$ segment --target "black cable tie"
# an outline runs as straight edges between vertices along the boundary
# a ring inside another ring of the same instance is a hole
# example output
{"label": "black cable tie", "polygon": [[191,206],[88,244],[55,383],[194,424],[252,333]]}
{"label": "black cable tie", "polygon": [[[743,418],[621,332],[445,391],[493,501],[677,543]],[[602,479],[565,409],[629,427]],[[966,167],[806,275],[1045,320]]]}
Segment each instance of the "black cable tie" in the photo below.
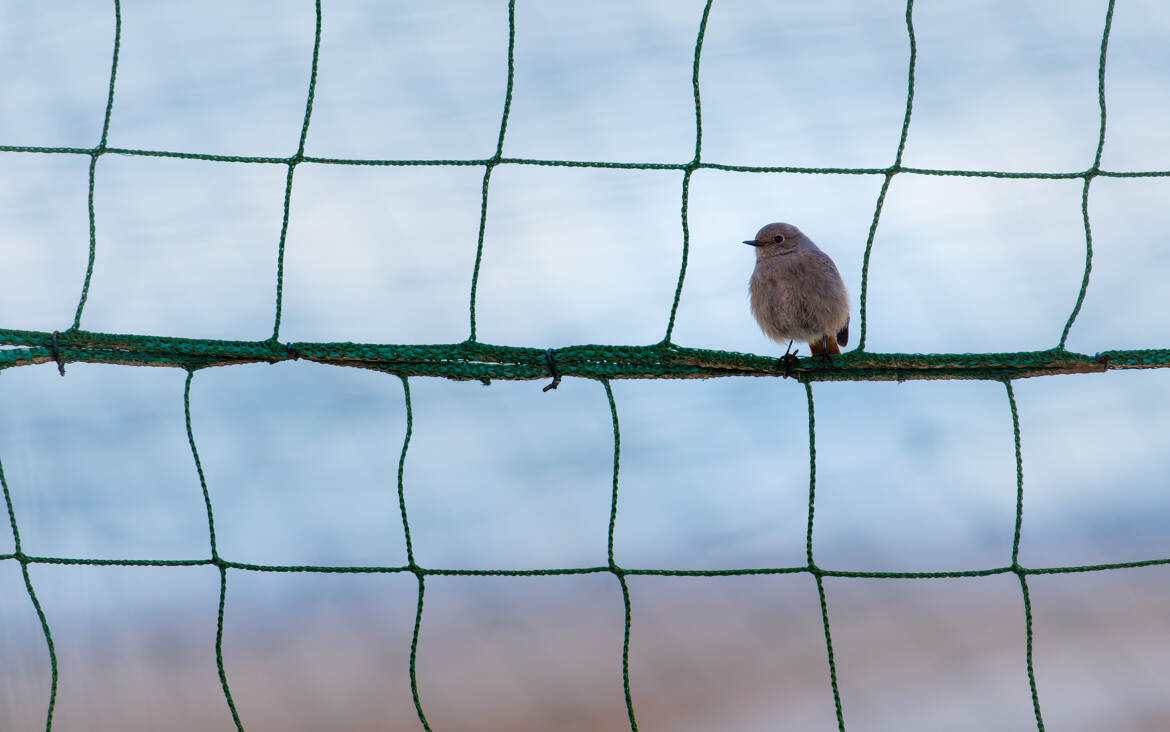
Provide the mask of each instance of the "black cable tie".
{"label": "black cable tie", "polygon": [[65,376],[65,367],[59,349],[58,339],[59,331],[53,331],[51,345],[51,350],[54,360],[57,364],[60,375],[63,377]]}
{"label": "black cable tie", "polygon": [[559,385],[562,377],[555,364],[551,347],[545,353],[547,367],[553,379],[553,381],[542,389],[543,392],[556,389]]}

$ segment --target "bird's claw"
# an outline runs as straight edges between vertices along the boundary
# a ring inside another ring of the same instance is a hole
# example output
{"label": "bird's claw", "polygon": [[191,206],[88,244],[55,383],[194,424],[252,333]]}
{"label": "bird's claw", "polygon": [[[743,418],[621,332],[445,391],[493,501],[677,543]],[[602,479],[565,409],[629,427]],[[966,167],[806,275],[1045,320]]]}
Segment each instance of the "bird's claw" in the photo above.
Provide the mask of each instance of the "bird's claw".
{"label": "bird's claw", "polygon": [[799,349],[795,351],[789,351],[777,360],[777,367],[782,368],[784,377],[786,378],[791,376],[793,368],[799,361],[797,354]]}

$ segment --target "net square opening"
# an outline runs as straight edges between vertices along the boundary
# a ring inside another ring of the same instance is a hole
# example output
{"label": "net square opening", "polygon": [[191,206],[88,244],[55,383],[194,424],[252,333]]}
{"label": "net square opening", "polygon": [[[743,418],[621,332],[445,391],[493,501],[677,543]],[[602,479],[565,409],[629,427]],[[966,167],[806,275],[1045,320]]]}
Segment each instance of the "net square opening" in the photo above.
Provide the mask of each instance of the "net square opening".
{"label": "net square opening", "polygon": [[632,614],[629,665],[634,706],[640,729],[720,729],[819,730],[837,727],[822,620],[815,583],[809,575],[706,577],[629,577]]}
{"label": "net square opening", "polygon": [[[195,729],[231,729],[233,724],[217,672],[215,653],[216,618],[219,595],[219,573],[215,567],[153,567],[32,565],[29,573],[53,636],[58,668],[58,685],[52,719],[53,729],[124,730],[131,732],[175,728],[177,723]],[[45,728],[51,676],[47,673],[38,677],[37,708],[8,728],[14,730]],[[30,638],[47,657],[43,633],[39,629]]]}
{"label": "net square opening", "polygon": [[1089,194],[1089,210],[1093,243],[1092,270],[1082,309],[1070,332],[1068,343],[1070,349],[1091,354],[1110,349],[1135,349],[1170,346],[1170,318],[1165,316],[1165,286],[1170,277],[1170,258],[1167,254],[1170,228],[1170,211],[1165,204],[1170,198],[1170,178],[1124,179],[1098,177],[1094,179]]}
{"label": "net square opening", "polygon": [[287,167],[272,165],[251,165],[172,159],[104,156],[97,165],[95,199],[97,240],[94,272],[82,322],[87,330],[243,340],[264,338],[270,334],[274,311],[277,261]]}
{"label": "net square opening", "polygon": [[68,365],[66,378],[61,379],[54,362],[6,370],[0,376],[0,455],[24,551],[30,555],[96,559],[196,559],[210,556],[207,517],[198,477],[193,465],[184,422],[183,399],[185,373],[177,369],[151,369],[77,363]]}
{"label": "net square opening", "polygon": [[1010,565],[1014,531],[1017,485],[1012,421],[1007,393],[1001,383],[981,381],[912,382],[900,384],[893,382],[829,382],[813,385],[816,413],[816,495],[813,549],[817,565],[832,569],[882,571],[943,571],[985,569]]}
{"label": "net square opening", "polygon": [[[824,583],[839,684],[847,729],[864,731],[936,729],[970,732],[1035,729],[1036,723],[1026,665],[1026,622],[1019,580],[1012,574],[985,577],[941,580],[825,578]],[[1040,683],[1042,709],[1048,696]]]}
{"label": "net square opening", "polygon": [[325,4],[317,85],[307,147],[308,154],[321,157],[372,159],[482,159],[494,155],[504,105],[507,77],[508,5],[461,0],[404,7],[371,0]]}
{"label": "net square opening", "polygon": [[900,175],[890,185],[873,245],[868,280],[869,351],[955,353],[1043,350],[1056,346],[1079,293],[1085,266],[1084,226],[1080,206],[1083,183],[1079,180],[1010,180]]}
{"label": "net square opening", "polygon": [[692,73],[695,43],[704,6],[697,0],[669,0],[632,4],[618,0],[600,0],[587,4],[534,3],[517,6],[514,92],[504,147],[505,154],[512,157],[633,162],[680,163],[694,158],[695,124]]}
{"label": "net square opening", "polygon": [[245,729],[261,731],[411,729],[420,726],[412,699],[409,672],[410,645],[417,601],[417,580],[410,574],[343,574],[303,572],[272,574],[233,570],[228,573],[223,645],[224,664],[233,699]]}
{"label": "net square opening", "polygon": [[1170,466],[1170,374],[1164,369],[1058,376],[1017,382],[1016,388],[1023,442],[1024,468],[1024,516],[1021,539],[1021,563],[1030,567],[1065,566],[1142,560],[1170,556],[1170,540],[1164,530],[1170,518],[1170,494],[1166,489]]}
{"label": "net square opening", "polygon": [[421,704],[433,729],[503,731],[522,729],[585,732],[629,728],[622,683],[623,602],[619,584],[612,575],[604,574],[550,577],[428,577],[418,652],[417,675]]}
{"label": "net square opening", "polygon": [[1158,730],[1170,726],[1170,703],[1165,694],[1165,680],[1170,673],[1170,655],[1164,642],[1170,631],[1165,609],[1170,603],[1170,567],[1158,566],[1112,571],[1030,576],[1028,580],[1033,607],[1035,674],[1046,727],[1087,732],[1098,729]]}
{"label": "net square opening", "polygon": [[122,36],[109,145],[117,147],[228,155],[286,157],[295,154],[304,120],[313,58],[315,16],[312,4],[289,5],[278,0],[244,3],[227,0],[180,0],[163,4],[137,1],[122,4]]}
{"label": "net square opening", "polygon": [[468,338],[470,289],[476,251],[481,203],[483,170],[478,167],[405,168],[302,165],[296,171],[286,249],[282,338],[300,341],[403,343],[457,342]]}
{"label": "net square opening", "polygon": [[[27,591],[20,565],[15,559],[0,560],[0,595],[4,600],[0,605],[0,657],[5,659],[0,668],[0,720],[8,729],[37,729],[44,726],[50,695],[51,664],[41,624]],[[12,550],[9,534],[3,534],[5,554]]]}
{"label": "net square opening", "polygon": [[87,205],[88,158],[80,156],[0,153],[0,235],[5,243],[0,248],[0,321],[5,327],[47,331],[68,329],[72,325],[88,262],[89,239]]}
{"label": "net square opening", "polygon": [[549,347],[587,343],[647,344],[663,340],[678,279],[682,242],[680,219],[681,175],[675,172],[503,166],[493,171],[477,302],[478,339],[484,342]]}
{"label": "net square opening", "polygon": [[621,428],[622,444],[614,559],[622,567],[688,569],[804,566],[807,562],[805,547],[808,506],[808,427],[806,394],[799,384],[771,379],[727,378],[704,380],[624,380],[613,385]]}
{"label": "net square opening", "polygon": [[355,565],[398,566],[406,564],[405,544],[399,507],[396,474],[405,431],[405,412],[401,383],[395,377],[371,371],[301,362],[285,362],[277,365],[253,364],[197,372],[191,386],[192,426],[214,512],[219,553],[236,561],[276,565]]}
{"label": "net square opening", "polygon": [[915,5],[913,19],[918,51],[915,73],[915,100],[904,159],[906,166],[947,169],[1064,172],[1085,170],[1092,165],[1099,135],[1098,71],[1101,42],[1105,24],[1106,3],[1066,3],[1057,11],[1047,0],[994,0],[990,1]]}
{"label": "net square opening", "polygon": [[55,147],[94,147],[100,140],[108,91],[115,33],[115,10],[113,4],[98,4],[83,0],[74,2],[9,4],[4,9],[4,24],[0,32],[0,67],[6,70],[0,80],[0,96],[7,101],[0,116],[0,144]]}
{"label": "net square opening", "polygon": [[607,534],[613,486],[613,436],[611,415],[602,385],[594,382],[566,377],[556,391],[542,392],[540,382],[493,382],[488,388],[477,382],[453,382],[437,379],[411,379],[414,427],[405,465],[405,500],[417,563],[428,568],[483,569],[521,569],[606,565]]}
{"label": "net square opening", "polygon": [[1105,80],[1108,124],[1101,166],[1108,170],[1131,171],[1170,170],[1170,130],[1165,122],[1170,116],[1170,49],[1164,40],[1170,35],[1170,18],[1159,0],[1135,0],[1115,7],[1109,41]]}
{"label": "net square opening", "polygon": [[703,121],[703,159],[726,164],[787,166],[886,167],[894,161],[905,113],[909,49],[904,6],[897,3],[852,3],[835,0],[813,3],[780,3],[758,0],[713,4],[703,45],[700,72]]}

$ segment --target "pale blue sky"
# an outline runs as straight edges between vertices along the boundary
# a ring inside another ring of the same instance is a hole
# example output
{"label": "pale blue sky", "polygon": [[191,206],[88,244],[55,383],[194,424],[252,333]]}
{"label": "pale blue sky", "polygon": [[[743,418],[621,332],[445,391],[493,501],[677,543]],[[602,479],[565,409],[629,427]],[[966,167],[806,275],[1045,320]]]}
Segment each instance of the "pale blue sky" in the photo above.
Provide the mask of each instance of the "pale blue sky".
{"label": "pale blue sky", "polygon": [[[233,560],[279,564],[404,564],[395,480],[406,419],[397,377],[299,362],[201,370],[191,383],[192,424],[216,514],[220,554]],[[524,568],[605,565],[613,455],[609,408],[601,384],[569,378],[548,394],[538,382],[463,383],[412,378],[415,424],[404,477],[417,559],[427,567]],[[1002,383],[817,383],[817,561],[828,568],[878,570],[975,569],[1009,564],[1017,479],[1009,407]],[[200,558],[209,554],[205,510],[183,423],[183,371],[71,364],[63,381],[50,364],[0,372],[0,455],[28,554],[100,558]],[[868,271],[868,351],[989,352],[1054,348],[1081,287],[1085,249],[1080,180],[1012,180],[899,174],[890,184]],[[684,568],[803,565],[810,447],[804,389],[792,380],[732,378],[706,381],[622,381],[613,385],[623,435],[615,557],[622,566]],[[480,341],[543,348],[585,343],[649,344],[664,336],[680,262],[682,172],[500,165],[491,180],[477,308]],[[449,343],[468,337],[468,297],[479,222],[483,167],[349,167],[305,163],[296,168],[286,242],[282,340]],[[909,53],[902,2],[779,3],[715,0],[706,32],[700,75],[703,162],[779,166],[888,167],[894,160],[904,113]],[[262,339],[271,335],[286,167],[105,154],[95,170],[96,260],[83,329],[205,338]],[[902,163],[916,168],[1076,172],[1091,166],[1098,137],[1097,69],[1106,2],[918,2],[913,16],[918,50],[914,109]],[[506,2],[390,3],[325,1],[319,71],[306,155],[366,159],[483,159],[495,153],[506,80]],[[703,2],[546,3],[517,2],[514,93],[503,155],[522,158],[686,163],[695,153],[692,57]],[[133,149],[285,157],[297,151],[313,46],[313,3],[129,2],[122,3],[122,43],[108,145]],[[1170,374],[1159,370],[1028,379],[1015,384],[1023,437],[1025,503],[1020,562],[1033,567],[1169,557]],[[750,318],[745,295],[753,252],[738,243],[772,220],[795,222],[838,262],[858,314],[863,252],[882,176],[766,174],[697,170],[689,190],[690,258],[673,340],[680,345],[778,355]],[[93,147],[101,135],[113,36],[112,3],[0,4],[0,145]],[[64,331],[73,319],[88,255],[87,156],[0,152],[0,327]],[[1094,179],[1089,198],[1094,250],[1091,286],[1067,344],[1074,351],[1170,347],[1163,293],[1170,271],[1169,178]],[[1157,0],[1121,0],[1114,14],[1106,78],[1108,132],[1100,165],[1114,171],[1170,170],[1170,16]],[[219,583],[164,578],[106,594],[50,591],[50,620],[108,601],[113,612],[205,606]],[[19,572],[0,565],[0,622],[26,623],[30,610]],[[249,600],[269,612],[274,594]],[[0,527],[0,554],[13,541]]]}

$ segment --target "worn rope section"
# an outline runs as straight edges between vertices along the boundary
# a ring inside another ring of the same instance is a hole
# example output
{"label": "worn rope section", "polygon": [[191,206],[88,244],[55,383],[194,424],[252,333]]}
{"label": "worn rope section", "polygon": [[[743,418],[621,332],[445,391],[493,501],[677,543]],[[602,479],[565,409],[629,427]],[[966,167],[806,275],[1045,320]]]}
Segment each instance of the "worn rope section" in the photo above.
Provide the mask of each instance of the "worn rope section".
{"label": "worn rope section", "polygon": [[[783,377],[787,373],[774,357],[665,344],[635,346],[590,344],[547,349],[466,342],[450,344],[380,344],[209,340],[75,331],[53,332],[0,329],[0,351],[0,369],[52,362],[67,363],[81,362],[194,369],[257,362],[273,363],[297,359],[332,365],[364,368],[402,376],[431,376],[459,380],[524,380],[548,378],[550,350],[560,375],[599,379],[706,378],[729,376]],[[941,379],[1001,380],[1053,374],[1100,373],[1116,369],[1164,368],[1170,365],[1170,349],[1111,350],[1089,355],[1058,349],[1022,352],[949,354],[877,353],[853,351],[830,359],[802,358],[789,371],[793,376],[814,381],[848,381]]]}

